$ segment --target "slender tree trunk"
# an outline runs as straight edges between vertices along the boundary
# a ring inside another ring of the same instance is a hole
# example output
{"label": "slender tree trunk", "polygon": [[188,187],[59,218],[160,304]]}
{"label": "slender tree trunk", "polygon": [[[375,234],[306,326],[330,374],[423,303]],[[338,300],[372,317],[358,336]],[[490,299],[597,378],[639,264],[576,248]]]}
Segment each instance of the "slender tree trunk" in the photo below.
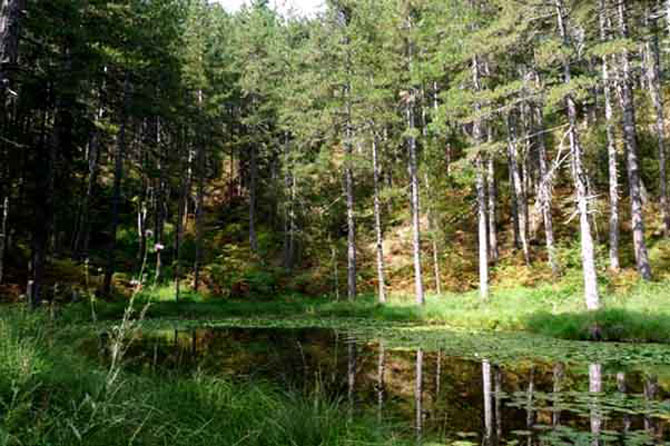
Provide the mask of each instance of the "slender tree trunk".
{"label": "slender tree trunk", "polygon": [[[611,83],[608,58],[603,56],[602,63],[602,75],[605,105],[606,130],[607,142],[609,181],[609,199],[610,205],[609,228],[609,257],[610,269],[615,272],[620,271],[619,248],[619,187],[617,157],[617,152],[614,131],[614,125],[612,101],[613,91]],[[607,0],[600,0],[599,9],[600,38],[602,42],[609,40],[607,33],[608,22],[607,15]]]}
{"label": "slender tree trunk", "polygon": [[[75,258],[80,259],[88,258],[88,249],[90,237],[90,210],[94,192],[94,188],[97,182],[99,160],[100,156],[100,133],[98,129],[94,127],[89,138],[87,155],[88,167],[88,174],[85,193],[78,218],[77,230],[73,245],[73,251]],[[102,97],[94,118],[96,122],[100,122],[104,116],[104,109]],[[103,82],[100,88],[100,97],[105,86]]]}
{"label": "slender tree trunk", "polygon": [[544,134],[544,117],[541,108],[538,106],[533,107],[536,121],[535,130],[538,135],[537,141],[540,181],[538,193],[540,200],[541,212],[545,230],[545,235],[548,257],[548,261],[554,277],[558,277],[560,273],[556,253],[553,224],[552,211],[552,186],[553,178],[547,164],[547,155],[546,144]]}
{"label": "slender tree trunk", "polygon": [[204,187],[205,178],[206,174],[204,141],[199,141],[198,144],[196,157],[197,171],[197,185],[196,208],[195,220],[196,238],[196,246],[194,270],[194,279],[193,288],[195,292],[198,292],[200,281],[200,271],[203,259],[203,226],[204,204],[204,198],[205,194]]}
{"label": "slender tree trunk", "polygon": [[6,90],[13,87],[12,83],[13,77],[11,72],[15,70],[18,61],[19,51],[19,43],[21,27],[21,20],[26,8],[26,0],[3,0],[0,12],[0,101],[1,99],[0,107],[5,107]]}
{"label": "slender tree trunk", "polygon": [[[407,141],[409,156],[410,196],[410,201],[412,216],[412,230],[413,254],[415,289],[415,299],[416,303],[421,305],[425,304],[421,259],[420,200],[420,188],[418,174],[418,166],[417,147],[415,133],[415,122],[414,109],[416,105],[416,99],[417,93],[416,89],[412,86],[405,101],[407,128],[408,130]],[[409,38],[407,41],[407,64],[409,73],[413,72],[413,42]],[[411,29],[412,25],[410,16],[407,20],[408,29]]]}
{"label": "slender tree trunk", "polygon": [[[345,168],[345,190],[347,209],[347,289],[348,299],[351,301],[355,300],[357,293],[357,267],[355,207],[354,192],[353,157],[353,136],[351,102],[351,84],[347,83],[344,93],[345,97],[345,126],[344,143],[346,155]],[[347,72],[349,76],[350,66],[349,55],[347,52]]]}
{"label": "slender tree trunk", "polygon": [[[587,174],[583,165],[583,154],[577,126],[577,109],[575,101],[571,94],[565,99],[569,124],[569,134],[572,170],[575,185],[580,223],[580,235],[586,305],[589,310],[594,310],[600,308],[600,303],[597,285],[597,274],[595,266],[595,260],[594,247],[589,216],[587,188]],[[564,44],[568,44],[567,27],[567,18],[563,0],[555,0],[559,31]],[[571,80],[570,62],[566,60],[563,64],[564,83],[569,84]]]}
{"label": "slender tree trunk", "polygon": [[427,198],[429,202],[427,209],[428,230],[429,230],[431,241],[431,248],[433,268],[433,273],[435,284],[435,291],[438,295],[442,293],[441,284],[441,276],[439,264],[439,259],[438,240],[436,231],[437,227],[435,220],[434,210],[432,205],[433,199],[431,185],[427,171],[424,174],[424,183],[427,193]]}
{"label": "slender tree trunk", "polygon": [[495,176],[495,162],[492,154],[490,155],[487,161],[487,176],[486,180],[488,187],[488,227],[489,253],[492,262],[496,263],[499,258],[499,253],[497,233],[497,217],[496,213],[497,203],[497,190]]}
{"label": "slender tree trunk", "polygon": [[411,133],[414,129],[414,119],[413,104],[409,104],[407,108],[407,118],[410,135],[408,138],[409,156],[409,165],[411,196],[411,202],[413,238],[413,253],[415,284],[415,299],[417,303],[423,305],[425,302],[422,276],[421,253],[420,214],[420,200],[417,161],[417,154],[416,141],[414,137]]}
{"label": "slender tree trunk", "polygon": [[517,250],[521,248],[520,235],[519,212],[517,204],[515,179],[514,170],[512,166],[512,159],[510,155],[510,151],[508,146],[507,155],[510,192],[510,205],[512,217],[512,223],[514,242],[514,246]]}
{"label": "slender tree trunk", "polygon": [[480,297],[484,300],[488,298],[489,293],[488,274],[488,251],[489,247],[487,237],[487,220],[485,176],[484,163],[480,152],[476,159],[476,184],[477,196],[478,218],[478,234],[479,256],[479,285]]}
{"label": "slender tree trunk", "polygon": [[646,44],[646,51],[648,58],[647,74],[649,90],[656,117],[656,127],[658,150],[660,193],[660,203],[664,234],[666,237],[670,237],[670,205],[668,201],[667,180],[667,160],[665,147],[664,108],[661,85],[662,85],[659,42],[657,30],[657,20],[647,6],[646,12],[651,30],[651,35]]}
{"label": "slender tree trunk", "polygon": [[255,218],[257,195],[257,178],[258,174],[257,163],[257,150],[256,145],[252,143],[250,147],[250,173],[249,196],[249,237],[251,252],[258,253],[258,244],[255,224],[256,216]]}
{"label": "slender tree trunk", "polygon": [[376,135],[373,135],[372,144],[373,171],[374,187],[374,210],[375,224],[377,264],[378,288],[378,299],[380,303],[386,303],[385,271],[384,264],[383,236],[380,193],[380,178],[378,154],[378,145]]}
{"label": "slender tree trunk", "polygon": [[[184,215],[186,212],[187,206],[189,181],[188,177],[181,176],[180,181],[177,217],[175,225],[174,256],[174,272],[173,276],[175,293],[175,301],[179,303],[181,288],[181,246],[183,238],[183,229]],[[183,143],[186,147],[184,149],[189,150],[186,136],[185,134]],[[182,171],[185,170],[183,167],[184,162],[181,158]]]}
{"label": "slender tree trunk", "polygon": [[[348,158],[345,170],[347,213],[347,283],[348,299],[351,301],[355,300],[357,294],[356,271],[356,230],[355,221],[354,198],[354,183],[352,161]],[[347,154],[350,159],[352,153],[351,146],[349,142],[347,149]]]}
{"label": "slender tree trunk", "polygon": [[[489,246],[487,236],[487,219],[488,217],[486,205],[486,191],[484,162],[482,153],[478,150],[475,163],[476,175],[476,188],[478,215],[478,240],[479,262],[479,285],[480,297],[484,300],[488,299],[489,291],[488,262],[488,254]],[[475,117],[472,130],[474,143],[477,147],[483,143],[482,125],[480,117]],[[481,90],[480,69],[480,64],[476,55],[472,62],[472,72],[474,88],[477,92]],[[475,103],[475,114],[479,113],[481,109],[481,104]]]}
{"label": "slender tree trunk", "polygon": [[290,271],[293,267],[294,253],[295,216],[294,204],[295,196],[295,177],[293,173],[292,163],[290,159],[290,144],[288,134],[286,134],[284,148],[284,167],[285,171],[284,178],[284,182],[287,198],[284,204],[284,234],[283,261],[284,267]]}
{"label": "slender tree trunk", "polygon": [[528,214],[527,207],[527,202],[524,185],[519,166],[519,156],[517,148],[517,137],[516,128],[512,118],[509,114],[507,120],[509,135],[509,141],[508,145],[510,164],[514,181],[514,195],[516,202],[516,206],[518,217],[519,237],[525,263],[530,266],[530,254],[527,227],[528,229],[527,218]]}
{"label": "slender tree trunk", "polygon": [[6,247],[7,233],[7,223],[9,212],[9,197],[5,195],[2,205],[2,211],[0,223],[0,284],[2,284],[4,275],[4,260]]}
{"label": "slender tree trunk", "polygon": [[165,178],[165,158],[166,160],[165,150],[162,146],[160,117],[156,117],[156,145],[158,156],[158,160],[157,164],[159,177],[156,193],[155,215],[155,232],[156,262],[154,283],[158,283],[160,279],[162,267],[162,253],[164,246],[164,242],[163,238],[164,232],[164,224],[166,216],[166,212],[165,197],[166,193]]}
{"label": "slender tree trunk", "polygon": [[119,209],[121,202],[121,186],[123,174],[123,161],[126,150],[126,130],[128,110],[130,103],[130,74],[126,72],[124,82],[124,96],[121,114],[119,133],[116,142],[114,177],[112,201],[112,210],[110,236],[110,242],[108,250],[108,260],[103,283],[103,294],[109,296],[111,292],[111,287],[115,266],[115,259],[117,239],[117,231],[119,223]]}
{"label": "slender tree trunk", "polygon": [[[622,79],[620,84],[621,94],[621,103],[623,114],[623,131],[626,148],[627,167],[631,205],[631,210],[635,257],[638,271],[643,280],[651,280],[652,276],[644,234],[645,230],[643,214],[643,206],[641,194],[640,163],[638,156],[635,109],[631,84],[631,76],[630,59],[627,49],[621,53]],[[624,39],[628,37],[628,29],[625,2],[619,2],[618,10],[619,14],[620,36]]]}

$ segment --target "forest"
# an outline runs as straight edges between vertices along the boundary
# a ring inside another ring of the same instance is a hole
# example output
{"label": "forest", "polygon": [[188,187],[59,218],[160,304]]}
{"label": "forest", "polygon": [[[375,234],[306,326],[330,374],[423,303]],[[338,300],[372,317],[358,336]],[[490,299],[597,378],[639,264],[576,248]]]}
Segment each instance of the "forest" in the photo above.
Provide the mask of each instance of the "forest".
{"label": "forest", "polygon": [[268,0],[251,0],[234,12],[207,0],[0,0],[0,445],[440,445],[461,446],[670,444],[670,205],[667,168],[670,95],[670,0],[327,0],[313,16],[278,9]]}

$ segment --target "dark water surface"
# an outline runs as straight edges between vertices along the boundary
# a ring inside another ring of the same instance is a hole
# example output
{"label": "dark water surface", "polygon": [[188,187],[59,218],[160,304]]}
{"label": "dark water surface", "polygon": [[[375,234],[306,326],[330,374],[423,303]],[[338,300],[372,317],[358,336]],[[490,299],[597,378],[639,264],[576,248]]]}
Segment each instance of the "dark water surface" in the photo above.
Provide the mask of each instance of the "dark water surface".
{"label": "dark water surface", "polygon": [[[441,348],[434,341],[426,346],[387,341],[382,338],[354,336],[344,331],[325,329],[226,328],[222,329],[161,330],[143,333],[126,354],[127,367],[139,373],[198,373],[235,379],[269,381],[289,390],[310,394],[317,388],[330,398],[340,398],[349,415],[364,412],[396,427],[399,435],[420,437],[425,444],[546,445],[670,444],[670,365],[665,357],[657,362],[650,360],[642,362],[632,354],[630,348],[609,346],[605,361],[576,360],[561,350],[599,350],[598,344],[570,343],[555,347],[556,359],[546,354],[535,356],[532,348],[510,353],[510,348],[502,345],[500,355],[484,353],[488,358],[469,350],[459,354],[455,348]],[[657,351],[639,353],[640,357],[659,357]],[[470,348],[468,343],[462,343],[464,349]]]}

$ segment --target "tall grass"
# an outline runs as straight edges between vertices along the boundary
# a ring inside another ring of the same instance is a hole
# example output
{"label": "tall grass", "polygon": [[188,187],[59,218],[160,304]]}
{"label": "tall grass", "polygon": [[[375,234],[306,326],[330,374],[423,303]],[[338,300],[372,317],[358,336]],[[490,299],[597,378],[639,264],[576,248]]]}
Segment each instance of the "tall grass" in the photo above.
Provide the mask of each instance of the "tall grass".
{"label": "tall grass", "polygon": [[314,445],[394,444],[384,427],[363,416],[351,420],[341,414],[347,413],[341,401],[329,399],[319,391],[305,397],[302,393],[281,391],[271,384],[262,382],[234,382],[224,379],[201,376],[137,375],[121,371],[111,387],[108,382],[107,369],[77,353],[78,338],[95,334],[85,329],[50,328],[43,317],[18,310],[8,310],[0,318],[0,445],[182,445],[251,445],[255,446]]}

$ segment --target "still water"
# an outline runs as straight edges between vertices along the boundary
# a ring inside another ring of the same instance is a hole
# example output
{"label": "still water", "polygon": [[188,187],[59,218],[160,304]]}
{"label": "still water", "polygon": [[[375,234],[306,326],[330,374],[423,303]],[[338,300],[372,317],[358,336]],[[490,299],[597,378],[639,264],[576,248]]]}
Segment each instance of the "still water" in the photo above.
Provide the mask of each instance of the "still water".
{"label": "still water", "polygon": [[[216,329],[163,330],[144,332],[126,354],[127,367],[138,373],[204,374],[228,377],[235,380],[260,380],[272,382],[288,390],[309,393],[317,389],[330,398],[339,399],[347,409],[344,415],[366,414],[392,425],[399,435],[415,437],[426,444],[543,445],[615,445],[670,444],[670,363],[664,346],[640,347],[568,342],[522,343],[489,335],[473,335],[464,340],[464,335],[446,334],[431,337],[431,342],[421,343],[421,335],[402,339],[325,329],[220,328]],[[103,342],[99,349],[103,362],[106,350]]]}

